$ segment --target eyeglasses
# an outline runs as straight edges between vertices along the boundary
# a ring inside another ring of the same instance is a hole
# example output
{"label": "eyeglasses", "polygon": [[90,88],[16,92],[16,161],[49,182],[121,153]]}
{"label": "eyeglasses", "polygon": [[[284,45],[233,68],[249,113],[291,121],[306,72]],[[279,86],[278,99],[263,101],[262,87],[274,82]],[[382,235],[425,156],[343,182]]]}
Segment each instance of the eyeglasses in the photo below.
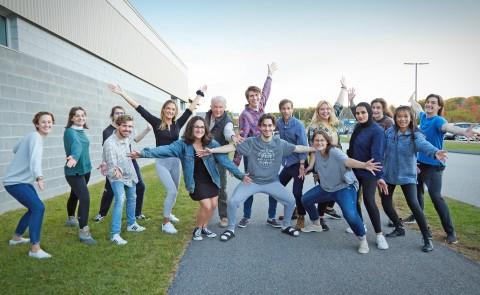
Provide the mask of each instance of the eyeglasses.
{"label": "eyeglasses", "polygon": [[126,113],[122,112],[115,112],[114,115],[123,115]]}
{"label": "eyeglasses", "polygon": [[205,126],[193,126],[194,129],[205,129]]}

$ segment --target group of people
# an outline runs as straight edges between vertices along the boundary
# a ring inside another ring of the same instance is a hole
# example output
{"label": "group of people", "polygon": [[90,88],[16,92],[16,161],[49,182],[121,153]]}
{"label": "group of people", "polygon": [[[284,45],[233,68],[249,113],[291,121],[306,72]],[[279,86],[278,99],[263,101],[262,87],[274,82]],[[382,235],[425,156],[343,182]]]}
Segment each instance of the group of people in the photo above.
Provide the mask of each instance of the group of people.
{"label": "group of people", "polygon": [[[156,158],[155,166],[159,178],[165,189],[161,230],[168,234],[177,234],[174,224],[180,221],[172,212],[177,196],[182,166],[185,186],[191,198],[199,203],[192,239],[214,238],[218,235],[209,229],[208,225],[217,207],[220,220],[219,226],[226,229],[220,236],[220,241],[228,241],[235,237],[235,227],[246,228],[250,222],[254,193],[269,194],[267,224],[280,228],[282,233],[298,238],[301,232],[318,232],[330,230],[324,217],[341,218],[334,208],[335,202],[339,206],[348,225],[347,230],[359,238],[359,253],[369,253],[369,248],[366,237],[366,228],[360,204],[362,199],[376,234],[376,246],[383,250],[390,248],[385,237],[405,236],[404,221],[399,218],[393,205],[392,198],[395,187],[400,184],[413,217],[405,221],[416,221],[423,236],[423,252],[433,251],[432,238],[423,211],[423,193],[426,186],[443,225],[448,243],[458,243],[447,205],[441,195],[442,175],[447,157],[446,151],[442,150],[443,136],[446,131],[471,137],[475,134],[472,129],[462,129],[449,124],[442,116],[444,101],[439,95],[431,94],[426,99],[425,110],[411,97],[411,106],[399,106],[391,115],[385,99],[377,98],[370,103],[364,102],[354,105],[355,89],[348,89],[342,77],[339,96],[333,106],[325,99],[319,102],[309,125],[305,128],[302,122],[293,116],[293,102],[286,98],[279,103],[280,119],[265,112],[276,64],[272,63],[268,67],[268,75],[263,87],[249,86],[245,92],[247,103],[239,118],[239,133],[235,132],[232,120],[226,112],[226,98],[219,96],[211,98],[211,108],[204,118],[192,115],[206,90],[206,85],[198,90],[188,109],[179,117],[176,103],[168,99],[163,105],[159,117],[153,115],[116,85],[108,85],[111,91],[120,96],[140,114],[150,125],[139,134],[134,134],[134,119],[120,106],[114,106],[110,112],[111,123],[103,132],[103,161],[99,168],[106,179],[99,212],[93,219],[98,222],[103,220],[113,202],[110,238],[114,244],[123,245],[128,242],[121,237],[123,204],[126,200],[127,231],[141,232],[146,229],[136,221],[148,219],[142,212],[145,187],[136,158]],[[30,256],[36,258],[48,258],[52,256],[40,248],[40,232],[45,208],[34,187],[34,181],[42,191],[44,182],[41,166],[43,140],[50,132],[54,123],[54,115],[48,112],[39,112],[34,116],[33,123],[36,130],[21,139],[14,148],[14,158],[4,177],[6,191],[28,209],[20,221],[9,245],[31,243]],[[87,186],[92,168],[89,152],[89,140],[85,131],[87,127],[86,112],[82,107],[73,107],[70,111],[64,134],[66,161],[64,172],[71,191],[67,204],[67,226],[79,227],[79,242],[91,245],[96,244],[88,225],[90,197]],[[357,121],[347,151],[343,152],[337,129],[340,115],[346,97],[351,111]],[[378,187],[382,206],[394,229],[391,233],[383,234],[379,210],[375,200]],[[153,129],[157,147],[137,151],[131,146],[146,136]],[[229,197],[226,192],[227,180],[226,169],[241,181]],[[316,186],[303,193],[305,176],[312,171]],[[284,206],[283,216],[276,218],[277,201]],[[243,203],[243,216],[237,224],[237,210]],[[292,179],[294,184],[292,193],[285,187]],[[244,172],[237,169],[243,156]],[[24,231],[29,228],[30,239],[23,238]],[[227,156],[231,152],[236,152],[233,161]],[[180,140],[180,131],[186,123],[183,135]],[[306,224],[306,213],[311,222]],[[417,117],[421,124],[417,128]],[[277,129],[279,136],[273,135]],[[296,217],[296,225],[291,224]]]}

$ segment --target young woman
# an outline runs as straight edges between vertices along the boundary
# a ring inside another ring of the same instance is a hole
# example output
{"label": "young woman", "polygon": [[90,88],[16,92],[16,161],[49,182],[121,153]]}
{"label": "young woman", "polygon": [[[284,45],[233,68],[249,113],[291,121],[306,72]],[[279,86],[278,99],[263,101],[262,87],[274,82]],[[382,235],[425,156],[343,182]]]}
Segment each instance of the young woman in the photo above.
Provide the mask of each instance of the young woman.
{"label": "young woman", "polygon": [[313,224],[308,225],[301,230],[304,232],[319,232],[323,231],[318,213],[315,207],[315,203],[335,200],[341,208],[344,217],[360,241],[358,250],[360,254],[365,254],[369,252],[364,226],[356,208],[357,198],[356,193],[359,187],[359,184],[351,168],[360,169],[364,169],[373,174],[380,169],[380,163],[374,163],[372,158],[364,163],[347,157],[347,155],[334,145],[330,136],[324,130],[317,130],[312,139],[314,148],[317,149],[308,167],[305,171],[306,174],[313,169],[319,174],[321,180],[319,184],[305,193],[302,197],[302,202]]}
{"label": "young woman", "polygon": [[[372,114],[372,110],[369,104],[365,102],[360,102],[355,109],[355,116],[358,123],[355,127],[350,140],[349,148],[347,153],[350,158],[363,162],[373,158],[375,162],[381,162],[383,158],[384,142],[384,129],[374,122]],[[381,169],[375,176],[362,169],[353,169],[362,191],[363,200],[376,234],[376,242],[378,249],[384,250],[388,249],[388,244],[382,232],[379,211],[375,201],[375,196],[377,185],[386,186],[385,182],[382,178],[383,174]],[[360,202],[358,202],[358,214],[362,217]],[[360,194],[357,198],[360,199]]]}
{"label": "young woman", "polygon": [[[88,225],[88,220],[90,200],[89,192],[87,187],[90,177],[90,173],[92,168],[89,153],[89,140],[85,132],[88,127],[86,123],[86,112],[82,107],[79,106],[70,108],[67,124],[65,128],[63,139],[67,160],[64,170],[66,179],[71,188],[71,192],[67,204],[67,213],[68,215],[66,225],[69,226],[79,227],[79,236],[80,242],[91,245],[96,244],[96,242],[91,235]],[[75,218],[75,213],[78,201],[79,204],[78,209],[78,222]]]}
{"label": "young woman", "polygon": [[155,148],[146,148],[139,152],[135,151],[131,153],[133,158],[162,158],[175,157],[181,160],[183,169],[185,185],[192,199],[199,202],[199,207],[197,213],[197,225],[193,232],[192,240],[203,240],[202,235],[211,238],[215,238],[216,234],[208,229],[207,226],[217,206],[219,189],[221,185],[219,173],[216,167],[217,163],[230,171],[237,178],[246,182],[251,181],[245,174],[239,171],[235,164],[224,154],[219,154],[211,155],[201,158],[196,154],[207,148],[214,148],[220,145],[214,140],[213,140],[203,118],[199,116],[194,116],[187,124],[183,138],[174,142],[169,145],[160,146]]}
{"label": "young woman", "polygon": [[382,98],[375,98],[375,99],[371,101],[370,105],[372,109],[372,114],[373,120],[385,130],[386,130],[391,127],[394,123],[391,112],[388,107],[388,105],[386,101]]}
{"label": "young woman", "polygon": [[[145,189],[145,185],[143,181],[138,163],[133,159],[133,164],[139,181],[136,184],[136,201],[135,216],[137,220],[146,220],[148,219],[142,212]],[[94,218],[97,223],[103,220],[107,214],[113,199],[113,192],[107,176],[101,200],[99,212]],[[115,120],[120,116],[125,114],[125,109],[121,106],[114,106],[111,110],[110,117],[112,122],[103,130],[102,137],[102,146],[108,138],[116,131],[118,126],[116,125]],[[146,129],[134,137],[134,142],[140,142],[152,128],[149,123]]]}
{"label": "young woman", "polygon": [[400,185],[409,207],[413,213],[416,221],[422,233],[424,244],[422,251],[429,252],[433,250],[433,246],[425,217],[417,199],[417,153],[421,152],[433,158],[441,161],[445,161],[447,157],[445,151],[440,150],[428,142],[423,134],[418,129],[415,124],[415,116],[411,108],[407,106],[401,106],[396,109],[394,117],[395,125],[387,130],[385,135],[386,139],[386,146],[384,154],[384,177],[388,186],[388,193],[381,193],[382,205],[386,214],[393,222],[395,226],[395,230],[386,236],[388,237],[405,236],[405,231],[393,205],[393,195],[396,185]]}
{"label": "young woman", "polygon": [[[14,157],[7,169],[3,181],[4,187],[8,193],[28,209],[19,222],[12,238],[8,244],[12,246],[27,243],[31,244],[29,256],[38,259],[49,258],[52,256],[40,248],[40,240],[41,230],[45,208],[43,203],[40,199],[33,185],[36,181],[40,190],[44,190],[44,181],[42,169],[43,139],[51,132],[54,121],[54,117],[52,113],[48,112],[37,112],[32,121],[36,129],[19,140],[13,149]],[[22,236],[28,227],[30,239],[24,238]]]}
{"label": "young woman", "polygon": [[[180,131],[191,115],[197,106],[200,98],[204,96],[203,92],[206,90],[206,86],[199,90],[196,97],[180,118],[176,119],[178,112],[177,104],[172,100],[168,100],[163,104],[159,118],[153,115],[144,108],[138,102],[131,98],[117,85],[109,85],[111,91],[123,97],[153,128],[156,141],[156,146],[166,146],[178,140]],[[156,168],[158,176],[165,188],[167,193],[164,203],[162,229],[162,231],[171,234],[176,234],[177,230],[172,223],[180,222],[178,218],[171,213],[176,200],[180,178],[180,160],[176,157],[161,158],[156,160]]]}

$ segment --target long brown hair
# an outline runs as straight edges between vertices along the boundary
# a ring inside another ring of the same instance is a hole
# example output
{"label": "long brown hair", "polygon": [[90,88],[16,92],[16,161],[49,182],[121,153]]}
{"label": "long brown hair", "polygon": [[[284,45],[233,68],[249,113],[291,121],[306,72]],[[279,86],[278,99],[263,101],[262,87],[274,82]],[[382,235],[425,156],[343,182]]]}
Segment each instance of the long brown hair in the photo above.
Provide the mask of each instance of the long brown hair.
{"label": "long brown hair", "polygon": [[385,99],[381,98],[376,98],[371,101],[370,106],[371,104],[372,108],[374,103],[380,103],[382,106],[382,110],[385,117],[385,115],[391,118],[393,117],[393,116],[388,106],[388,104]]}
{"label": "long brown hair", "polygon": [[320,108],[323,104],[326,104],[330,110],[330,115],[328,119],[328,124],[331,125],[326,127],[328,127],[335,130],[336,132],[336,127],[339,123],[339,121],[336,115],[335,116],[335,111],[331,104],[327,101],[325,100],[321,100],[317,105],[309,127],[316,128],[321,126],[324,125],[321,120],[319,112]]}
{"label": "long brown hair", "polygon": [[411,132],[411,140],[414,145],[415,145],[415,133],[418,129],[416,125],[416,117],[415,113],[411,107],[409,106],[398,106],[395,111],[394,116],[395,136],[396,137],[398,133],[399,127],[397,124],[397,117],[400,112],[405,112],[409,114],[410,118],[410,122],[408,126],[408,128]]}
{"label": "long brown hair", "polygon": [[[65,128],[70,128],[73,124],[72,119],[75,115],[78,110],[80,110],[84,112],[85,116],[87,116],[87,114],[85,110],[80,106],[75,106],[70,109],[68,118],[67,125],[66,124]],[[84,129],[88,129],[88,128],[86,121],[83,127]]]}
{"label": "long brown hair", "polygon": [[172,120],[174,122],[178,113],[178,107],[174,100],[168,99],[170,100],[165,101],[165,102],[162,107],[160,116],[161,122],[158,129],[160,130],[164,130],[167,129],[167,124],[165,121],[165,107],[166,109],[167,105],[172,104],[175,106],[175,114]]}
{"label": "long brown hair", "polygon": [[199,116],[193,116],[188,122],[185,128],[185,131],[183,137],[182,137],[184,141],[188,144],[192,144],[195,142],[194,131],[194,125],[197,121],[201,121],[203,122],[205,127],[205,131],[204,135],[201,140],[202,144],[202,146],[207,146],[212,141],[212,137],[210,133],[209,129],[204,118]]}
{"label": "long brown hair", "polygon": [[331,136],[326,132],[322,130],[316,130],[313,135],[311,139],[312,143],[313,143],[316,136],[318,135],[322,135],[325,139],[327,142],[327,146],[325,149],[325,153],[328,157],[330,149],[334,147],[338,147],[337,145],[333,144]]}

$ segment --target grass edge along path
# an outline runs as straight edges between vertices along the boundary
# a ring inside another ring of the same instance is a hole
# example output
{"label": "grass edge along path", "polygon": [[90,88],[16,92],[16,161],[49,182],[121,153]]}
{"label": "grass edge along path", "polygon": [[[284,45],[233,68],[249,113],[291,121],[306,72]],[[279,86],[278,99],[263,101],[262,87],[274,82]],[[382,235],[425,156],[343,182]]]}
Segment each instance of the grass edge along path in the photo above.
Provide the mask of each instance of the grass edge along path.
{"label": "grass edge along path", "polygon": [[[28,257],[28,245],[8,246],[8,241],[11,237],[19,219],[27,209],[20,209],[0,215],[0,283],[3,294],[166,294],[175,274],[179,261],[191,239],[191,232],[194,226],[197,204],[191,200],[181,183],[178,197],[173,213],[181,219],[177,227],[179,233],[175,235],[168,235],[161,232],[160,226],[162,219],[163,202],[165,195],[163,187],[158,179],[153,165],[149,165],[141,169],[146,186],[146,190],[143,213],[150,217],[149,221],[138,222],[147,228],[146,232],[138,233],[126,232],[126,217],[123,213],[122,235],[129,243],[124,246],[115,246],[109,240],[111,209],[107,218],[99,223],[88,221],[93,235],[98,245],[90,246],[81,244],[78,240],[78,229],[65,226],[67,193],[45,201],[46,208],[42,230],[41,245],[48,252],[52,254],[54,258],[41,261]],[[90,210],[90,220],[97,214],[104,185],[103,181],[89,187],[91,199]],[[28,238],[28,231],[24,236]]]}
{"label": "grass edge along path", "polygon": [[[446,235],[441,224],[440,219],[432,203],[429,195],[425,193],[425,208],[424,212],[432,232],[433,237],[437,242],[444,243],[449,247],[469,258],[480,263],[480,208],[469,204],[446,197],[444,197],[450,210],[450,214],[456,231],[459,244],[446,244],[445,239]],[[398,185],[394,195],[394,204],[400,217],[406,218],[411,212],[406,203],[405,198]],[[408,225],[408,228],[419,230],[417,223]],[[393,228],[385,231],[390,232]]]}

